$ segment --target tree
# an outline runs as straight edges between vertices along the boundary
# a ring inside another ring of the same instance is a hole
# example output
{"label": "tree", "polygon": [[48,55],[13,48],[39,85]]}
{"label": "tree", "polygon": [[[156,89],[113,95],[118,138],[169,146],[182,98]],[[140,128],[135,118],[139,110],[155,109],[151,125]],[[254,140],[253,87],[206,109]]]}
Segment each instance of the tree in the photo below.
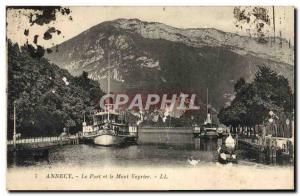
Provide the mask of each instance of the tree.
{"label": "tree", "polygon": [[[75,77],[71,76],[66,70],[61,69],[54,64],[50,64],[46,58],[33,58],[24,47],[20,47],[8,40],[8,120],[8,138],[12,138],[13,128],[13,102],[16,101],[17,119],[17,132],[25,137],[38,136],[47,136],[58,135],[63,129],[66,122],[71,122],[72,127],[71,131],[80,131],[83,118],[83,111],[86,111],[86,118],[91,120],[94,109],[99,106],[97,101],[103,94],[97,82],[89,79],[85,71],[81,76]],[[67,78],[68,84],[62,79]]]}
{"label": "tree", "polygon": [[250,37],[255,37],[259,43],[266,43],[269,41],[266,39],[269,35],[270,27],[270,22],[271,22],[268,9],[263,7],[257,6],[237,6],[239,7],[234,7],[234,8],[233,12],[235,21],[234,22],[237,29],[241,31],[245,31],[246,30]]}
{"label": "tree", "polygon": [[260,66],[258,71],[255,76],[254,83],[256,85],[259,94],[262,99],[269,103],[269,109],[277,109],[276,107],[282,108],[286,112],[292,112],[292,111],[294,107],[294,96],[288,81],[285,77],[279,75],[268,67],[264,66]]}
{"label": "tree", "polygon": [[280,75],[279,75],[268,67],[264,66],[259,66],[259,69],[256,74],[254,81],[250,83],[246,83],[244,79],[239,79],[234,86],[235,92],[235,97],[232,101],[230,106],[225,108],[221,109],[218,116],[221,122],[226,125],[230,125],[235,127],[239,125],[249,127],[254,127],[255,125],[263,123],[269,116],[269,111],[277,111],[279,116],[279,112],[290,113],[293,111],[294,103],[293,94],[287,79]]}
{"label": "tree", "polygon": [[237,126],[242,124],[243,122],[243,115],[245,115],[246,111],[246,110],[245,106],[241,103],[239,104],[235,104],[230,106],[226,108],[222,108],[220,112],[219,113],[218,117],[221,122],[226,125],[229,126],[237,127]]}

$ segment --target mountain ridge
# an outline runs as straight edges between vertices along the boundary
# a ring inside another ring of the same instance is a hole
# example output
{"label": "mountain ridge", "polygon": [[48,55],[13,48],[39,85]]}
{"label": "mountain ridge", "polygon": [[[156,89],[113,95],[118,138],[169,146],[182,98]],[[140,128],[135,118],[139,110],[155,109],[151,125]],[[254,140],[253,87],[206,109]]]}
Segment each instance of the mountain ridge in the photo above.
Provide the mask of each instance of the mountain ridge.
{"label": "mountain ridge", "polygon": [[[269,56],[259,55],[251,48],[258,44],[253,38],[249,38],[252,44],[250,50],[243,51],[241,47],[238,48],[234,45],[223,45],[219,40],[223,41],[224,37],[219,35],[220,30],[212,30],[218,33],[213,34],[206,29],[204,34],[191,35],[191,32],[187,33],[183,30],[160,23],[154,22],[144,22],[137,19],[117,19],[112,21],[107,21],[94,26],[58,46],[59,52],[45,56],[56,64],[68,70],[74,75],[78,75],[84,71],[89,72],[89,77],[95,80],[100,80],[101,87],[105,88],[106,84],[104,79],[107,78],[107,71],[108,53],[110,53],[111,61],[111,68],[113,73],[115,91],[132,91],[134,88],[137,92],[142,90],[147,91],[155,89],[178,89],[178,91],[191,88],[197,91],[202,91],[209,87],[212,89],[217,89],[222,92],[215,92],[212,90],[214,104],[221,106],[230,98],[222,98],[227,94],[232,94],[233,90],[233,82],[243,76],[247,81],[252,79],[259,65],[267,65],[280,74],[288,78],[293,88],[293,64],[284,63],[285,59],[278,61],[282,57],[269,58]],[[231,38],[233,35],[229,33],[223,32],[223,34]],[[282,47],[288,47],[286,39]],[[216,37],[211,39],[207,34],[211,34]],[[180,30],[178,36],[174,30]],[[269,47],[265,44],[260,44],[263,47]],[[234,35],[239,37],[231,39],[234,40],[242,36]],[[195,32],[190,29],[187,31]]]}
{"label": "mountain ridge", "polygon": [[[262,46],[266,45],[267,44],[258,43],[256,39],[256,38],[243,35],[240,35],[236,33],[228,32],[223,31],[216,28],[183,28],[173,27],[173,26],[158,22],[154,22],[142,21],[139,19],[135,18],[131,19],[120,18],[113,20],[109,21],[105,21],[93,26],[88,29],[69,39],[59,44],[59,45],[63,45],[67,42],[69,42],[78,36],[86,33],[93,29],[98,28],[105,25],[115,25],[116,27],[120,27],[128,30],[124,24],[135,25],[157,25],[162,26],[179,31],[197,31],[208,32],[208,33],[212,32],[216,32],[220,34],[227,35],[227,37],[239,37],[243,39],[251,41],[252,44],[256,44]],[[294,63],[294,46],[291,42],[289,48],[289,57],[273,59],[271,55],[267,57],[270,58],[275,61],[281,62],[293,65]],[[281,43],[286,46],[288,46],[289,45],[288,41],[284,38],[276,37],[270,37],[269,39],[275,40],[275,46],[275,50],[283,51],[287,50],[287,48],[283,49],[280,49],[280,43]],[[231,45],[226,45],[226,41],[225,43],[218,45],[221,46],[233,46]],[[264,53],[264,50],[260,50],[260,52]],[[254,53],[255,55],[259,55],[259,53]],[[201,44],[200,47],[202,46]],[[237,47],[240,48],[242,47]]]}

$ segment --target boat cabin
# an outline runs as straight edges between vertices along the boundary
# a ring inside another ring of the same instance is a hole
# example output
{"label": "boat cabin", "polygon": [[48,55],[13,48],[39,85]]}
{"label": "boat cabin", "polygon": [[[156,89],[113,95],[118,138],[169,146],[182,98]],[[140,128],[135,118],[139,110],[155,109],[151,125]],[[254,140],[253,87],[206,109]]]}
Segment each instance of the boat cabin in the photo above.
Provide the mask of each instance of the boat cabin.
{"label": "boat cabin", "polygon": [[109,122],[115,124],[126,124],[126,121],[125,116],[120,114],[121,113],[111,112],[98,112],[100,113],[96,113],[93,117],[94,125],[97,125],[107,123]]}

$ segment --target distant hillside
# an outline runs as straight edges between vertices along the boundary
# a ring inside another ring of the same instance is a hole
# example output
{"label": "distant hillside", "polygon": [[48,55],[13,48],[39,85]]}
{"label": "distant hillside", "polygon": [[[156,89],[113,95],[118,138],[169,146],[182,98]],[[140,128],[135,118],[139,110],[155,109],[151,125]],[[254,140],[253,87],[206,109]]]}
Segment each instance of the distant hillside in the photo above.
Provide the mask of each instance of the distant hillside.
{"label": "distant hillside", "polygon": [[21,47],[8,41],[8,87],[7,91],[8,95],[8,138],[12,138],[13,124],[13,101],[16,101],[17,118],[17,132],[22,134],[22,136],[30,136],[57,135],[63,131],[63,127],[70,126],[70,132],[81,130],[81,125],[83,121],[83,112],[86,111],[86,116],[87,120],[91,120],[91,114],[93,110],[98,104],[98,100],[103,94],[99,87],[98,83],[89,79],[86,74],[76,77],[69,74],[67,70],[62,69],[55,65],[50,63],[45,58],[32,58],[27,51],[26,47]]}
{"label": "distant hillside", "polygon": [[[108,54],[110,54],[113,82],[112,86],[114,92],[169,92],[173,91],[180,92],[192,91],[198,94],[199,102],[205,102],[206,88],[209,88],[210,96],[210,101],[215,108],[220,109],[232,96],[234,82],[243,76],[248,81],[253,79],[259,65],[265,65],[287,78],[293,89],[294,73],[294,56],[293,47],[285,40],[277,38],[276,44],[271,45],[270,43],[262,44],[252,38],[224,32],[214,29],[181,29],[154,22],[144,22],[137,19],[120,19],[104,22],[91,28],[58,46],[58,51],[45,56],[59,66],[66,69],[73,75],[79,75],[84,71],[88,71],[90,79],[99,80],[104,90],[106,89],[106,83],[108,59]],[[278,46],[280,41],[283,46]]]}

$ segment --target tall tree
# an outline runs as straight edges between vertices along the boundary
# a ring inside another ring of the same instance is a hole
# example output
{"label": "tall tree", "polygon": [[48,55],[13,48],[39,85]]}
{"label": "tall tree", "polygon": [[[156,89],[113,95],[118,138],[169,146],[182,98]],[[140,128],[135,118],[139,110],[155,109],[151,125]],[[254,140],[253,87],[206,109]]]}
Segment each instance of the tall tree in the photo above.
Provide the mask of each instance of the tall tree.
{"label": "tall tree", "polygon": [[89,79],[87,74],[83,73],[81,76],[75,77],[71,76],[66,70],[61,69],[57,66],[48,62],[45,58],[33,58],[28,51],[27,46],[21,47],[8,41],[8,120],[8,138],[12,138],[13,122],[13,103],[15,102],[17,113],[17,130],[23,137],[36,136],[42,136],[57,135],[61,132],[68,122],[72,122],[70,130],[72,132],[80,131],[83,118],[83,113],[86,113],[86,119],[91,121],[94,108],[99,106],[98,101],[103,94],[98,83]]}
{"label": "tall tree", "polygon": [[254,81],[250,83],[246,83],[243,79],[238,80],[234,86],[235,90],[235,97],[232,101],[230,107],[222,108],[218,116],[221,122],[227,125],[235,126],[240,125],[250,127],[263,123],[269,116],[269,111],[274,111],[280,116],[282,112],[289,114],[293,111],[294,103],[294,96],[290,87],[287,79],[273,71],[268,67],[264,66],[260,66],[255,76]]}

